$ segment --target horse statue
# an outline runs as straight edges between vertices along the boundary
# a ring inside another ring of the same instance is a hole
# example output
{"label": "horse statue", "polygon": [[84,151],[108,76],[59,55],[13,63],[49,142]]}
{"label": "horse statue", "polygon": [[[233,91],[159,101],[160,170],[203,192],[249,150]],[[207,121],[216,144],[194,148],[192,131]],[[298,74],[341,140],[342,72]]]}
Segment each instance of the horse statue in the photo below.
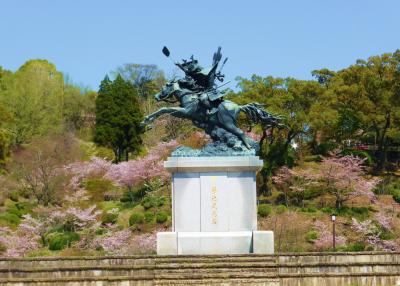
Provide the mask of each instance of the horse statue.
{"label": "horse statue", "polygon": [[239,105],[231,101],[220,98],[218,100],[210,101],[208,92],[193,93],[191,90],[181,87],[180,81],[172,80],[165,85],[160,92],[155,95],[156,101],[179,102],[179,106],[163,107],[157,111],[145,117],[143,124],[146,125],[151,123],[158,117],[165,114],[169,114],[176,117],[191,120],[195,126],[204,130],[214,141],[223,142],[232,148],[241,148],[241,143],[248,149],[253,148],[244,132],[237,126],[237,119],[242,110],[251,122],[256,123],[260,123],[264,126],[274,126],[281,127],[281,117],[274,116],[264,110],[260,104],[256,103],[252,103],[244,105]]}
{"label": "horse statue", "polygon": [[[170,80],[154,98],[158,101],[163,101],[171,103],[179,102],[179,106],[164,107],[153,113],[145,117],[141,125],[145,126],[148,125],[161,115],[168,114],[180,118],[191,120],[195,126],[204,130],[214,141],[209,147],[206,153],[216,155],[221,155],[223,149],[226,154],[231,154],[230,150],[242,151],[251,150],[257,150],[258,144],[246,136],[244,132],[237,126],[237,120],[240,112],[243,111],[251,123],[259,123],[265,128],[276,126],[280,128],[285,126],[281,123],[282,118],[271,114],[262,108],[262,105],[255,103],[251,103],[244,105],[239,105],[231,101],[224,99],[225,92],[219,90],[215,83],[215,79],[221,82],[225,79],[221,71],[227,60],[226,57],[221,67],[218,71],[217,69],[222,57],[220,46],[217,51],[213,56],[211,68],[203,68],[193,56],[188,60],[184,60],[180,63],[175,63],[185,74],[185,78]],[[170,55],[168,48],[164,47],[162,51],[168,58]]]}

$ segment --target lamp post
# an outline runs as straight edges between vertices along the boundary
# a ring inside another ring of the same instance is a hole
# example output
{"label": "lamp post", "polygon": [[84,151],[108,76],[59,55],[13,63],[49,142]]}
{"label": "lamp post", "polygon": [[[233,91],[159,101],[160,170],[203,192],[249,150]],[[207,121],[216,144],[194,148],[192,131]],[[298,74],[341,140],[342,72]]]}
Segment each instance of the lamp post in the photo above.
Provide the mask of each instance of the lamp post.
{"label": "lamp post", "polygon": [[335,234],[335,226],[336,216],[337,215],[333,214],[332,213],[331,218],[333,225],[332,224],[333,229],[332,233],[333,243],[333,251],[336,251],[336,247]]}

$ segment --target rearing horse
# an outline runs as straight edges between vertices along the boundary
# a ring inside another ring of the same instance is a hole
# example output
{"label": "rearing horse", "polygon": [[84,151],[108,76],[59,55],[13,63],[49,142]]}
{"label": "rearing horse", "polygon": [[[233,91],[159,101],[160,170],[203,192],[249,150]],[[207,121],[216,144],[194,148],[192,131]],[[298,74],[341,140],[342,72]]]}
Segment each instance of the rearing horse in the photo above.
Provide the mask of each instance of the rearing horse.
{"label": "rearing horse", "polygon": [[178,81],[171,81],[164,86],[161,91],[154,96],[157,101],[173,102],[170,97],[174,97],[175,102],[179,102],[179,107],[164,107],[146,117],[142,123],[146,125],[152,122],[158,117],[164,114],[169,114],[179,118],[189,119],[198,127],[204,129],[209,135],[212,130],[219,127],[232,134],[238,137],[248,149],[251,149],[248,139],[243,132],[237,125],[237,117],[242,110],[253,123],[261,123],[267,126],[279,126],[280,117],[276,117],[264,110],[260,104],[252,103],[241,106],[231,101],[219,99],[216,104],[216,111],[209,113],[210,103],[206,92],[200,93],[195,93],[192,91],[181,87]]}

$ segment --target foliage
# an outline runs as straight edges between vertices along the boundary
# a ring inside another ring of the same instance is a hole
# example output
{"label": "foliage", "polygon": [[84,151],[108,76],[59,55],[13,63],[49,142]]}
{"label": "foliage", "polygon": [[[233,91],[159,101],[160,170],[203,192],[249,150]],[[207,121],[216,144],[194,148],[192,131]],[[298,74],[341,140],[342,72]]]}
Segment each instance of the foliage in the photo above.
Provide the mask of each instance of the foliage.
{"label": "foliage", "polygon": [[312,230],[306,233],[306,238],[307,242],[312,243],[314,243],[318,238],[319,234],[316,230]]}
{"label": "foliage", "polygon": [[270,215],[272,211],[272,207],[270,205],[264,204],[259,204],[258,207],[258,214],[262,217],[266,217]]}
{"label": "foliage", "polygon": [[135,226],[133,225],[139,224],[144,222],[144,219],[145,217],[143,213],[136,212],[132,213],[132,214],[129,219],[129,225],[131,226]]}
{"label": "foliage", "polygon": [[13,74],[9,74],[4,82],[5,88],[0,94],[0,102],[5,106],[12,116],[12,120],[5,125],[11,132],[13,146],[30,142],[34,137],[60,131],[62,127],[63,94],[63,75],[58,71],[54,65],[45,60],[29,60]]}
{"label": "foliage", "polygon": [[129,153],[137,153],[141,146],[141,139],[140,135],[142,131],[140,124],[143,116],[140,109],[136,91],[132,85],[126,82],[119,74],[114,81],[110,81],[107,75],[101,84],[96,101],[96,123],[94,133],[94,141],[101,146],[109,147],[114,151],[116,163],[121,162],[123,158],[126,162],[129,158]]}
{"label": "foliage", "polygon": [[57,233],[53,233],[48,236],[48,241],[49,249],[54,251],[55,250],[61,250],[72,245],[70,244],[72,243],[79,240],[80,238],[78,234],[74,232],[64,232],[60,233],[56,232]]}
{"label": "foliage", "polygon": [[161,211],[157,213],[156,216],[156,221],[157,223],[161,224],[167,221],[168,217],[167,213],[163,211]]}
{"label": "foliage", "polygon": [[60,198],[67,179],[65,174],[62,170],[62,166],[70,161],[80,157],[80,153],[76,151],[76,142],[70,134],[63,136],[53,136],[49,138],[36,140],[27,148],[18,152],[14,157],[14,161],[10,166],[19,183],[19,188],[28,194],[32,198],[36,200],[39,204],[48,205],[57,202]]}

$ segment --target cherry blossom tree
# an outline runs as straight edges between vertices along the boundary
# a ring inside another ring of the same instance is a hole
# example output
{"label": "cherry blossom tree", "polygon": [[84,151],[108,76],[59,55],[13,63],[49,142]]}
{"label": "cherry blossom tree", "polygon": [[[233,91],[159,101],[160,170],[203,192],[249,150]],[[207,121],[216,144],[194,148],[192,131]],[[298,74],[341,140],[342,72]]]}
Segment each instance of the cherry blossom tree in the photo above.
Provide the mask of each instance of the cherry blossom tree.
{"label": "cherry blossom tree", "polygon": [[[331,233],[326,225],[326,224],[319,220],[318,220],[314,222],[314,227],[319,234],[317,239],[314,242],[315,247],[319,250],[320,250],[332,247],[333,241],[333,236],[332,231]],[[335,242],[337,246],[345,245],[346,243],[346,238],[343,236],[335,235]]]}
{"label": "cherry blossom tree", "polygon": [[364,160],[354,156],[346,156],[340,157],[336,154],[331,154],[331,156],[323,159],[321,163],[301,169],[295,171],[283,168],[281,170],[274,178],[274,182],[279,186],[286,187],[293,185],[294,178],[302,178],[304,181],[302,187],[308,184],[312,184],[324,190],[335,198],[335,205],[337,209],[342,208],[344,203],[350,199],[359,196],[367,196],[372,202],[376,202],[376,197],[372,191],[379,182],[379,179],[366,179],[363,164]]}
{"label": "cherry blossom tree", "polygon": [[150,150],[146,156],[133,160],[110,166],[104,178],[108,179],[121,186],[124,186],[130,189],[135,186],[141,183],[145,183],[152,190],[152,179],[158,177],[162,182],[169,178],[169,174],[163,166],[163,160],[169,153],[169,152],[179,144],[174,140],[171,141],[165,143],[163,142],[159,143],[156,147]]}
{"label": "cherry blossom tree", "polygon": [[[377,249],[387,251],[395,251],[399,250],[399,247],[394,241],[381,239],[380,236],[381,233],[378,227],[370,220],[366,220],[361,222],[354,218],[352,218],[351,228],[355,231],[360,234],[364,241],[372,246]],[[383,227],[390,227],[390,225],[386,219],[382,220],[382,216],[378,216],[378,223]]]}

